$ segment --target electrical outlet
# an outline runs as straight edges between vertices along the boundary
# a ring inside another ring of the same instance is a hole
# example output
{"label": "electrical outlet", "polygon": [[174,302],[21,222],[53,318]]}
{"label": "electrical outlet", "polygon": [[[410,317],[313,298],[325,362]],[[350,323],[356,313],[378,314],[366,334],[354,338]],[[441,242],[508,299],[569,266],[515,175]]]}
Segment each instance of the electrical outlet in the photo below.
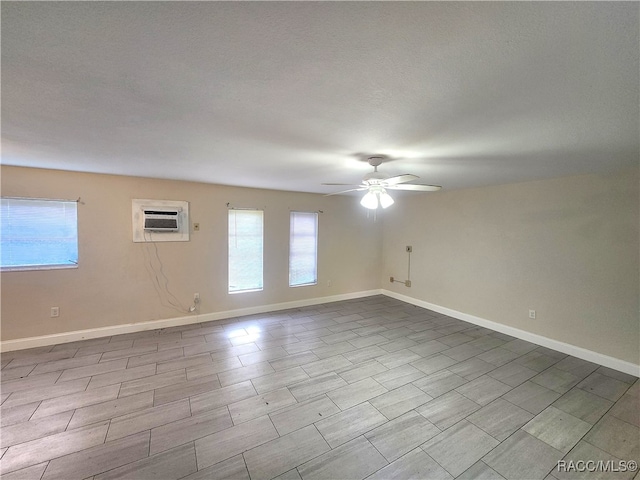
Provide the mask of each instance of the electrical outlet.
{"label": "electrical outlet", "polygon": [[531,309],[529,311],[529,318],[532,319],[536,319],[536,311]]}
{"label": "electrical outlet", "polygon": [[412,253],[412,246],[408,245],[410,246],[406,246],[406,252],[408,253]]}
{"label": "electrical outlet", "polygon": [[200,231],[200,224],[198,223],[193,223],[193,231]]}
{"label": "electrical outlet", "polygon": [[331,280],[327,280],[327,287],[331,287],[332,286],[332,282]]}
{"label": "electrical outlet", "polygon": [[60,311],[59,307],[51,307],[50,314],[51,318],[54,318],[59,317]]}
{"label": "electrical outlet", "polygon": [[194,293],[194,303],[197,304],[200,302],[200,297],[199,293]]}
{"label": "electrical outlet", "polygon": [[407,280],[404,282],[406,287],[411,287],[411,280]]}
{"label": "electrical outlet", "polygon": [[390,278],[390,282],[393,283],[394,282],[394,278],[392,275]]}

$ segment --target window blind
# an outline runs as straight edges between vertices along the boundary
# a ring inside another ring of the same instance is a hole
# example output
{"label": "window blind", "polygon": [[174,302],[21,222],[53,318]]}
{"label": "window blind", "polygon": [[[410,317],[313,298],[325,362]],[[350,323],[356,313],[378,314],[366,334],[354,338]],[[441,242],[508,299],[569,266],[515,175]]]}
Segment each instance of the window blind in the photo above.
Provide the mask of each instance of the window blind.
{"label": "window blind", "polygon": [[0,202],[0,243],[1,247],[0,266],[6,270],[26,270],[30,269],[76,267],[78,262],[78,241],[77,202],[40,199],[28,199],[2,198]]}
{"label": "window blind", "polygon": [[228,293],[263,290],[263,210],[233,210],[229,211],[228,246]]}
{"label": "window blind", "polygon": [[312,285],[317,284],[317,249],[318,227],[318,214],[307,212],[290,212],[290,240],[289,263],[289,286],[293,286]]}

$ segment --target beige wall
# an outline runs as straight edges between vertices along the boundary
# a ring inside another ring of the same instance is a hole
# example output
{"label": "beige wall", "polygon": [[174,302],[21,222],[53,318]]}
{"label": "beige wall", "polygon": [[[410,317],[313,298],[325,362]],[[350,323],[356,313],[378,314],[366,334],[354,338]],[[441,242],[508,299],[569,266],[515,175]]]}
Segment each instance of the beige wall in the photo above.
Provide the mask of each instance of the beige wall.
{"label": "beige wall", "polygon": [[[407,196],[397,199],[393,209],[403,214],[386,215],[384,227],[382,287],[417,299],[527,331],[637,364],[640,358],[639,281],[639,179],[637,169],[611,176],[587,175],[477,189]],[[412,287],[388,283],[390,274],[404,279],[407,272],[405,245],[413,245],[411,272]],[[528,309],[537,310],[537,320],[528,319]]]}
{"label": "beige wall", "polygon": [[[131,198],[151,198],[190,201],[191,222],[200,222],[201,232],[192,232],[190,242],[156,243],[170,282],[169,289],[187,306],[196,291],[202,296],[201,314],[382,288],[448,308],[544,336],[637,364],[640,356],[639,283],[639,178],[637,170],[611,176],[580,176],[478,189],[396,196],[396,204],[374,222],[359,205],[356,197],[335,197],[118,176],[98,175],[2,166],[2,195],[53,198],[82,198],[84,205],[79,205],[80,265],[78,269],[3,273],[1,277],[2,297],[2,340],[7,340],[175,317],[185,314],[161,306],[145,264],[150,244],[134,244],[131,239]],[[226,244],[227,201],[236,206],[265,208],[265,288],[263,292],[227,295]],[[323,210],[320,220],[319,285],[311,287],[288,288],[288,210]],[[388,276],[406,277],[407,260],[404,245],[413,245],[411,287],[389,283]],[[50,306],[61,307],[59,319],[49,318]],[[538,319],[528,320],[528,309],[536,309]]]}
{"label": "beige wall", "polygon": [[[79,205],[79,269],[2,273],[2,340],[7,340],[182,316],[187,314],[161,306],[144,260],[154,253],[151,244],[132,243],[131,199],[139,198],[189,201],[191,221],[200,223],[201,231],[192,233],[190,242],[156,243],[172,293],[188,308],[196,291],[202,298],[200,313],[221,312],[242,308],[364,291],[379,288],[382,222],[368,218],[354,197],[325,197],[318,195],[220,186],[196,183],[68,172],[2,166],[2,196],[75,199],[81,197],[84,204]],[[227,202],[234,206],[265,208],[264,291],[231,295],[227,294]],[[288,243],[290,210],[323,211],[319,216],[319,282],[317,286],[288,288]],[[60,306],[60,318],[50,318],[50,306]]]}

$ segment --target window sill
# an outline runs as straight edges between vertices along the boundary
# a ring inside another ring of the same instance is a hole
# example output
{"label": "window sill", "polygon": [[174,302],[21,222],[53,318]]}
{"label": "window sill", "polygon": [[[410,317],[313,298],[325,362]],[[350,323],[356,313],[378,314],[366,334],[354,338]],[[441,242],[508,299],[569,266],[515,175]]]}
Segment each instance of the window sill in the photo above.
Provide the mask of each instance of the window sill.
{"label": "window sill", "polygon": [[297,284],[293,285],[289,285],[290,288],[304,287],[307,286],[315,286],[317,285],[317,281],[312,283]]}
{"label": "window sill", "polygon": [[228,291],[228,294],[232,295],[244,293],[259,292],[263,291],[263,288],[259,288],[255,289],[240,290],[234,291]]}
{"label": "window sill", "polygon": [[38,271],[51,270],[74,269],[78,269],[77,263],[72,265],[45,265],[23,266],[1,267],[0,272],[6,272],[29,271]]}

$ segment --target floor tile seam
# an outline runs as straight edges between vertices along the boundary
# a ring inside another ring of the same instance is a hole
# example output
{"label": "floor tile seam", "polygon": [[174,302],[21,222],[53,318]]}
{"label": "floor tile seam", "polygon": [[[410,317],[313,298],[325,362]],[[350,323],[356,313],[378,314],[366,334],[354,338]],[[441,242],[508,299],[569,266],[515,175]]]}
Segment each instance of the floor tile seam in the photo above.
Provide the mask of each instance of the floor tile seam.
{"label": "floor tile seam", "polygon": [[[112,352],[103,352],[101,359],[98,364],[108,361],[127,359],[127,366],[124,368],[130,368],[128,365],[130,360],[135,357],[140,357],[142,356],[155,354],[160,353],[156,350],[153,350],[145,352],[128,355],[125,355],[121,357],[117,357],[109,359],[103,359],[104,355]],[[141,366],[140,364],[136,366]],[[124,349],[127,350],[129,349]]]}
{"label": "floor tile seam", "polygon": [[[489,432],[469,418],[476,413],[480,411],[480,409],[472,412],[468,415],[462,420],[466,420],[500,443],[504,442],[508,437],[503,440],[497,438]],[[503,400],[518,408],[519,408],[529,414],[533,415],[533,417],[517,428],[508,436],[510,436],[515,433],[519,430],[523,428],[526,424],[535,419],[537,415],[532,414],[518,406],[511,403],[506,400]],[[490,403],[486,405],[481,407],[481,409],[488,405],[494,402],[490,402]]]}
{"label": "floor tile seam", "polygon": [[[554,471],[556,470],[558,466],[558,462],[566,458],[567,458],[567,456],[571,454],[571,452],[575,450],[580,442],[583,441],[584,438],[588,433],[587,431],[573,446],[572,446],[570,450],[559,459],[556,461],[556,465],[549,470],[544,478],[545,478],[550,475],[551,476],[554,478],[558,478],[553,475]],[[596,448],[600,448],[598,447],[596,447],[585,440],[584,440],[587,444],[588,443]],[[554,448],[556,447],[553,447],[546,442],[543,442],[551,447]],[[605,450],[599,449],[603,451]],[[590,428],[589,432],[591,430]],[[613,455],[614,457],[616,456],[614,455]],[[533,437],[536,438],[538,437]],[[608,453],[610,452],[605,452]]]}
{"label": "floor tile seam", "polygon": [[[243,452],[239,455],[241,455],[245,468],[245,469],[250,480],[253,480],[247,464],[246,459],[244,455],[247,452]],[[225,461],[229,459],[226,459],[222,461]],[[260,479],[256,479],[254,480],[259,480]],[[230,457],[228,458],[232,458],[234,457]],[[220,462],[219,462],[217,463],[222,463]]]}
{"label": "floor tile seam", "polygon": [[[112,426],[112,423],[114,419],[114,417],[108,419],[108,425],[107,429],[105,433],[105,436],[103,440],[103,444],[105,444],[107,443],[107,439]],[[116,416],[115,418],[117,418]],[[116,440],[118,440],[117,438]]]}
{"label": "floor tile seam", "polygon": [[[186,398],[188,404],[189,412],[189,417],[186,418],[191,418],[194,416],[193,414],[191,402],[191,397],[196,395],[191,395],[187,397]],[[152,405],[153,404],[155,404],[155,389],[154,391],[154,396]]]}
{"label": "floor tile seam", "polygon": [[[527,410],[520,406],[504,398],[504,396],[510,393],[513,389],[509,392],[507,392],[494,400],[488,404],[487,405],[491,404],[495,400],[500,399],[508,403],[513,406],[522,410],[529,414],[533,415],[533,416],[530,421],[532,420],[542,412],[540,412],[536,414]],[[543,409],[543,411],[557,401],[557,400],[562,397],[557,397],[559,398],[555,400],[549,405]]]}
{"label": "floor tile seam", "polygon": [[[449,366],[451,366],[456,365],[463,362],[475,357],[469,357],[462,360],[458,360],[446,354],[446,350],[444,351],[438,352],[435,354],[439,354],[444,355],[451,359],[452,361],[453,359],[456,363]],[[427,357],[422,357],[425,359],[431,358],[429,356]]]}
{"label": "floor tile seam", "polygon": [[[524,425],[517,429],[502,441],[501,441],[482,456],[479,460],[484,462],[491,468],[493,469],[493,467],[483,460],[489,455],[496,449],[500,447],[512,437],[521,431],[535,439],[542,442],[546,445],[562,454],[562,452],[556,449],[547,443],[534,436],[523,430]],[[541,479],[545,479],[553,470],[553,468],[545,474]],[[557,460],[564,458],[564,455]],[[499,471],[498,474],[502,475]],[[536,415],[532,420],[535,419]]]}
{"label": "floor tile seam", "polygon": [[[463,393],[458,391],[458,388],[460,388],[466,386],[473,381],[477,379],[478,378],[470,380],[468,382],[454,389],[452,390],[454,391],[460,395],[462,395],[467,400],[472,402],[477,405],[481,408],[485,406],[485,405],[480,404],[474,400]],[[507,394],[513,390],[510,386],[510,390],[504,394],[503,395]],[[502,396],[500,396],[496,398],[502,398]],[[490,402],[488,403],[490,403],[495,400],[495,399]],[[504,384],[504,385],[508,386],[509,385]]]}
{"label": "floor tile seam", "polygon": [[[46,365],[49,363],[75,359],[76,357],[72,357],[67,359],[55,360],[51,362],[45,362],[39,363],[35,365],[33,370],[29,374],[29,375],[22,378],[35,378],[40,375],[45,375],[55,373],[59,373],[58,380],[62,374],[67,370],[72,370],[70,369],[99,365],[99,357],[95,363],[90,363],[86,365],[81,365],[78,367],[74,367],[64,368],[57,370],[47,371],[42,373],[38,373],[35,375],[31,374],[41,365]],[[98,353],[94,354],[83,356],[85,357],[93,355],[98,355]],[[102,353],[99,353],[100,357],[102,357]],[[82,356],[77,358],[82,358]],[[54,384],[58,381],[56,380]]]}
{"label": "floor tile seam", "polygon": [[[269,420],[271,420],[270,415],[278,413],[287,408],[292,407],[301,403],[297,399],[288,389],[287,387],[282,387],[277,389],[262,393],[257,393],[255,396],[242,399],[231,403],[226,405],[233,423],[232,427],[238,425],[245,424],[249,422],[265,416],[269,416]],[[241,420],[236,424],[231,414],[231,410],[228,408],[232,405],[244,402],[247,400],[249,400],[272,393],[278,390],[284,390],[285,388],[296,402],[292,404],[285,405],[272,412],[266,413],[257,417],[254,417],[243,420]]]}
{"label": "floor tile seam", "polygon": [[[463,421],[468,421],[469,423],[473,423],[468,420],[468,417],[482,408],[482,406],[475,404],[481,407],[469,413],[464,417],[460,418],[450,425],[445,428],[439,426],[424,415],[416,410],[416,412],[440,430],[434,437],[452,428],[458,424]],[[428,439],[424,444],[429,441]]]}
{"label": "floor tile seam", "polygon": [[[640,379],[636,377],[636,378],[632,383],[628,383],[623,380],[618,380],[617,378],[611,377],[603,373],[599,374],[603,376],[623,383],[628,386],[626,389],[618,399],[614,400],[607,398],[601,396],[594,392],[588,392],[598,396],[599,397],[614,403],[615,404],[619,402],[622,397],[624,397],[635,384]],[[584,378],[577,384],[574,386],[578,388],[578,385],[587,379],[592,373],[596,373],[596,370],[592,372]],[[583,390],[582,388],[579,390]]]}
{"label": "floor tile seam", "polygon": [[[592,428],[584,435],[586,436],[591,430],[594,427],[601,421],[605,418],[624,396],[626,394],[626,390],[624,394],[617,400],[610,405],[607,409],[593,425],[592,423]],[[615,414],[611,413],[611,415],[619,421],[620,421],[630,426],[639,430],[640,433],[640,427],[633,424],[627,421],[616,416]],[[592,393],[582,389],[579,389],[587,393]],[[577,389],[579,388],[576,386],[571,389],[575,388]],[[597,396],[600,398],[605,398],[603,397]],[[589,422],[584,421],[588,424]],[[610,454],[614,456],[616,455],[612,454]],[[604,399],[607,400],[609,399]]]}
{"label": "floor tile seam", "polygon": [[[617,380],[626,384],[629,385],[629,388],[635,384],[635,382],[639,380],[640,378],[630,374],[627,374],[635,379],[630,383],[624,380],[621,380],[615,377],[603,372],[598,372],[599,369],[603,367],[603,365],[599,365],[599,367],[591,373],[599,373],[599,374],[615,380]],[[617,371],[614,369],[609,369],[612,370]]]}
{"label": "floor tile seam", "polygon": [[476,410],[468,415],[464,418],[461,420],[466,420],[477,428],[481,430],[485,433],[493,438],[500,443],[501,443],[501,441],[494,437],[494,436],[479,425],[477,425],[474,421],[469,418],[470,417],[475,413],[476,413],[480,410]]}
{"label": "floor tile seam", "polygon": [[[61,455],[61,456],[49,459],[47,467],[48,468],[50,463],[54,460],[78,453],[92,448],[96,448],[100,446],[106,445],[107,441],[108,432],[108,428],[107,428],[102,438],[102,442],[93,446],[72,452],[65,455]],[[83,426],[78,428],[87,428],[93,425],[97,425],[104,422],[97,422],[93,424]],[[110,425],[110,420],[109,423]]]}
{"label": "floor tile seam", "polygon": [[[177,404],[181,402],[187,402],[189,406],[189,411],[191,412],[190,402],[188,397],[186,398],[182,398],[166,403],[158,405],[152,404],[151,406],[128,412],[118,416],[109,418],[109,431],[111,428],[113,421],[135,414],[144,414],[145,412],[160,408],[162,408]],[[162,423],[149,428],[149,431],[154,428],[163,426],[181,420],[193,417],[190,415],[167,423]],[[130,433],[122,437],[117,438],[109,441],[114,441],[146,431],[147,430],[139,430],[141,431]],[[86,427],[88,425],[84,425],[78,428]],[[155,389],[154,391],[154,402],[155,400]],[[108,431],[106,438],[108,438]]]}
{"label": "floor tile seam", "polygon": [[[318,429],[317,422],[312,424],[314,429],[315,427],[316,432],[327,446],[328,450],[325,451],[307,460],[306,460],[299,465],[297,465],[294,467],[297,471],[297,468],[305,464],[306,463],[316,459],[316,458],[320,457],[326,453],[328,453],[332,450],[335,450],[331,446],[327,440]],[[299,429],[295,431],[302,430],[300,429]],[[302,478],[302,476],[299,477]],[[306,427],[301,427],[304,428]],[[289,432],[292,433],[294,432]],[[360,435],[363,436],[365,435]],[[285,473],[287,472],[282,472]]]}
{"label": "floor tile seam", "polygon": [[[8,400],[13,394],[18,393],[33,391],[37,391],[38,389],[56,386],[59,379],[62,374],[62,371],[58,371],[59,375],[54,382],[48,385],[38,386],[34,386],[27,388],[12,390],[4,401]],[[4,383],[26,379],[31,379],[35,378],[39,375],[36,375],[32,377],[27,376],[21,377],[16,379],[8,380]],[[57,372],[48,372],[41,375],[49,375]],[[0,390],[2,389],[0,385]]]}
{"label": "floor tile seam", "polygon": [[[567,457],[578,445],[581,441],[585,441],[591,445],[593,445],[584,439],[595,426],[595,424],[591,425],[591,427],[578,439],[567,453],[565,453],[555,447],[547,442],[527,432],[524,428],[527,424],[533,421],[540,415],[548,408],[554,404],[550,404],[552,405],[547,406],[543,411],[537,414],[530,420],[514,432],[502,442],[496,446],[496,448],[502,443],[515,434],[520,430],[534,438],[542,442],[546,445],[561,453],[562,455],[558,460],[558,461],[563,459]],[[549,475],[553,475],[554,470],[555,472],[555,467],[552,467],[543,478],[545,478]],[[602,449],[599,449],[614,456],[614,455]],[[562,413],[567,413],[566,411]],[[599,448],[594,446],[595,448]],[[553,407],[556,408],[558,407]],[[567,414],[570,415],[572,414]],[[578,417],[573,417],[576,418]],[[584,422],[587,423],[589,422]]]}
{"label": "floor tile seam", "polygon": [[[240,364],[242,364],[239,359],[239,355],[228,355],[221,361],[228,360],[231,358],[236,358]],[[215,364],[216,361],[220,361],[222,360],[217,360],[213,358],[213,355],[220,352],[206,352],[211,358],[213,363]]]}
{"label": "floor tile seam", "polygon": [[[613,413],[609,414],[615,418],[619,421],[624,423],[630,426],[640,430],[640,427],[621,418],[620,418]],[[598,421],[602,419],[608,414],[610,410],[614,408],[617,403],[616,401],[605,414],[602,415]],[[590,422],[585,422],[588,423]]]}
{"label": "floor tile seam", "polygon": [[[435,399],[433,397],[418,387],[409,382],[409,383],[399,386],[393,389],[387,389],[387,392],[381,394],[375,397],[373,397],[366,401],[371,401],[376,399],[384,395],[388,394],[405,387],[410,384],[422,392],[420,393],[430,397],[430,400],[427,401],[420,405],[415,407],[410,410],[414,410]],[[415,396],[407,398],[408,399],[415,398]],[[382,384],[381,387],[386,388]],[[394,419],[389,419],[390,421]],[[407,413],[409,412],[404,412]]]}
{"label": "floor tile seam", "polygon": [[[487,375],[492,372],[496,370],[501,367],[497,367],[489,362],[485,362],[484,360],[480,359],[479,360],[492,366],[493,368],[470,380],[471,381],[482,376]],[[459,364],[472,359],[477,358],[477,356],[473,356],[457,364],[452,365],[446,368],[452,367]],[[494,379],[495,380],[499,381],[500,380]],[[462,377],[465,378],[467,377]],[[505,382],[500,382],[503,383]]]}
{"label": "floor tile seam", "polygon": [[571,389],[576,388],[584,392],[592,394],[602,399],[607,400],[611,402],[613,402],[614,405],[624,396],[631,386],[629,386],[619,398],[615,400],[612,400],[601,395],[600,395],[594,391],[589,391],[583,388],[578,386],[583,381],[588,377],[585,377],[585,378],[573,387]]}
{"label": "floor tile seam", "polygon": [[[360,405],[361,405],[364,403],[368,403],[375,398],[379,397],[380,395],[377,396],[364,400],[363,400],[357,403],[343,409],[338,406],[338,409],[339,407],[340,411],[333,415],[336,415],[340,413],[344,413],[346,411],[359,406]],[[384,416],[376,407],[374,407],[380,414]],[[330,399],[335,405],[335,401],[329,397]],[[331,391],[325,393],[329,394]],[[381,395],[385,395],[383,394],[385,393],[381,394]],[[384,392],[386,393],[388,393],[389,392]],[[329,418],[331,417],[326,417]],[[349,386],[348,384],[347,386]],[[335,391],[334,389],[333,391]],[[371,406],[373,406],[372,404]],[[337,407],[337,404],[336,405]],[[386,419],[386,416],[385,417]]]}
{"label": "floor tile seam", "polygon": [[[13,350],[15,351],[1,352],[2,356],[9,359],[7,363],[3,366],[1,370],[10,370],[13,368],[8,368],[13,361],[21,357],[20,353],[25,351],[23,350]],[[50,345],[49,350],[42,352],[34,353],[31,355],[37,355],[41,354],[52,353],[52,349],[57,345]],[[36,363],[32,364],[27,364],[22,366],[28,366],[33,365],[34,367],[38,364]],[[21,358],[29,357],[26,355]],[[44,348],[42,347],[35,347],[38,348]],[[30,348],[25,350],[31,350]]]}
{"label": "floor tile seam", "polygon": [[[76,413],[77,409],[77,408],[73,410],[73,412],[69,418],[69,419],[66,424],[64,430],[61,431],[65,432],[69,431],[68,429],[71,424],[71,422]],[[37,412],[37,409],[36,410]],[[34,412],[35,414],[35,411]]]}
{"label": "floor tile seam", "polygon": [[[431,357],[426,357],[428,358],[422,358],[422,359],[407,363],[411,366],[422,372],[425,376],[429,376],[435,374],[444,370],[448,370],[450,366],[451,367],[454,366],[462,362],[458,362],[454,364],[432,371],[428,373],[425,372],[414,364],[415,363],[429,358]],[[458,375],[453,372],[450,372],[456,375]]]}
{"label": "floor tile seam", "polygon": [[[528,382],[532,382],[532,380],[535,376],[524,380],[514,386],[509,385],[493,377],[491,377],[491,378],[504,384],[512,388],[510,390],[499,397],[497,398],[502,398],[503,396],[508,394],[512,391],[518,388],[524,384]],[[534,382],[533,383],[538,386],[546,389],[555,393],[559,393],[560,392],[555,392],[552,390],[542,385],[541,385]],[[564,394],[560,394],[561,396]],[[487,376],[489,372],[488,371]]]}
{"label": "floor tile seam", "polygon": [[[390,420],[375,407],[370,404],[377,412],[385,418],[385,421],[372,427],[368,430],[359,433],[358,436],[349,439],[340,444],[333,447],[330,446],[332,450],[336,449],[345,444],[362,436],[368,441],[369,441],[365,436],[370,433],[377,428],[382,427],[393,420]],[[325,418],[331,418],[345,411],[342,411],[330,416]],[[320,432],[324,440],[329,444],[325,436]],[[314,422],[314,426],[319,430],[315,424],[318,422]],[[408,411],[404,413],[409,413]],[[365,401],[364,403],[369,401]],[[387,458],[383,456],[383,458]],[[349,407],[354,408],[355,407]]]}
{"label": "floor tile seam", "polygon": [[[586,443],[592,447],[602,451],[615,458],[619,460],[623,460],[616,454],[611,453],[606,450],[602,449],[602,448],[595,445],[591,442],[583,438],[582,437],[581,442]],[[577,448],[578,444],[577,444],[566,454],[564,458],[570,454],[573,450]],[[633,477],[634,479],[635,480],[636,477]]]}
{"label": "floor tile seam", "polygon": [[394,462],[405,456],[412,451],[420,446],[414,448],[408,452],[407,452],[391,462],[376,446],[370,439],[366,437],[366,433],[370,432],[366,432],[361,435],[364,439],[368,441],[372,446],[381,456],[388,464],[369,474],[367,478],[374,475],[381,470],[392,464]]}
{"label": "floor tile seam", "polygon": [[426,391],[421,387],[420,387],[414,383],[422,380],[428,376],[430,375],[425,374],[424,376],[417,379],[404,385],[410,384],[414,386],[422,391],[426,394],[433,398],[429,401],[431,401],[435,400],[448,393],[454,390],[460,386],[461,386],[465,385],[463,384],[456,387],[446,392],[440,394],[436,396]]}
{"label": "floor tile seam", "polygon": [[[151,430],[153,429],[149,429],[149,434],[147,444],[147,455],[143,458],[147,458],[151,457]],[[195,451],[195,442],[194,444],[194,453]],[[129,462],[132,463],[134,462]]]}
{"label": "floor tile seam", "polygon": [[[41,479],[45,477],[46,472],[50,465],[53,460],[53,459],[46,461],[46,465],[39,479]],[[27,468],[31,468],[29,467],[24,467]],[[19,469],[18,471],[20,471]]]}
{"label": "floor tile seam", "polygon": [[[0,377],[0,385],[4,383],[5,383],[23,378],[28,378],[31,373],[36,368],[38,364],[33,364],[35,365],[27,365],[24,367],[31,367],[31,368],[27,374],[22,377],[15,379],[1,380],[1,374]],[[5,371],[9,371],[14,369],[8,369]],[[6,367],[1,370],[4,372]],[[16,368],[20,368],[22,367],[18,367]]]}
{"label": "floor tile seam", "polygon": [[[599,396],[592,392],[589,392],[575,385],[555,400],[548,406],[553,406],[559,410],[569,415],[571,415],[580,420],[593,426],[589,430],[585,435],[589,433],[594,426],[598,423],[616,406],[618,402],[622,397],[616,401],[612,401],[603,397]],[[586,393],[594,395],[601,399],[608,400],[611,404],[598,419],[596,422],[592,423],[575,416],[570,413],[565,411],[560,408],[554,406],[555,403],[562,398],[567,394],[574,390],[579,390]],[[621,419],[612,414],[612,416],[621,421],[637,428],[640,428]]]}
{"label": "floor tile seam", "polygon": [[[563,455],[563,456],[560,460],[564,459],[570,453],[574,450],[581,441],[583,441],[583,440],[591,445],[593,445],[584,439],[595,427],[598,422],[604,418],[604,414],[597,423],[596,421],[596,424],[591,424],[590,428],[574,443],[567,453]],[[615,457],[617,456],[615,455],[614,455],[609,452],[594,445],[593,446],[595,447],[606,452]],[[553,448],[555,448],[547,442],[537,437],[534,438],[537,438]],[[548,471],[548,474],[552,474],[554,470],[554,468],[553,467],[549,473]],[[531,421],[535,420],[536,417],[542,413],[541,411],[540,414],[536,415],[533,419],[529,420]],[[580,420],[578,417],[575,417],[574,416],[563,411],[563,413],[567,413],[567,415],[570,415]],[[613,404],[609,409],[613,408]],[[585,422],[582,420],[584,422],[584,423],[588,423],[589,422]],[[556,408],[558,407],[553,407]],[[521,427],[522,428],[525,426]]]}
{"label": "floor tile seam", "polygon": [[[372,446],[381,456],[387,464],[383,468],[387,466],[391,463],[379,451],[372,442],[367,439],[365,434],[369,432],[362,433],[355,437],[350,439],[343,443],[334,447],[331,447],[322,434],[318,431],[327,445],[329,446],[329,450],[318,455],[311,459],[310,459],[295,467],[297,469],[303,465],[312,461],[322,456],[340,448],[349,443],[357,440],[361,438]],[[376,470],[376,472],[373,472],[366,477],[367,478],[375,473],[380,469]],[[297,470],[302,479],[304,480],[299,470]]]}
{"label": "floor tile seam", "polygon": [[[120,465],[108,469],[103,471],[97,472],[92,474],[89,478],[93,478],[96,476],[101,475],[138,462],[146,459],[151,457],[150,452],[150,430],[149,432],[149,437],[147,441],[147,455],[143,457],[133,461]],[[113,441],[122,440],[129,436],[142,434],[144,432],[138,432],[115,440]],[[101,445],[105,445],[109,442],[106,442]],[[82,452],[82,449],[78,452],[74,452],[77,453]],[[64,457],[56,457],[59,458],[65,458]]]}
{"label": "floor tile seam", "polygon": [[[3,447],[7,449],[20,445],[34,441],[42,439],[63,433],[68,432],[75,430],[75,429],[68,430],[68,427],[75,413],[75,409],[72,411],[74,412],[70,417],[65,426],[65,428],[58,432],[54,432],[31,439]],[[3,427],[4,428],[10,427],[24,423],[30,422],[31,417],[34,415],[38,408],[37,407],[34,411],[26,421],[17,423]],[[67,412],[61,412],[53,415],[58,415]],[[88,425],[82,425],[78,429]],[[100,422],[95,422],[96,424]]]}
{"label": "floor tile seam", "polygon": [[[213,464],[208,465],[202,468],[208,468],[212,466],[230,459],[238,455],[242,455],[244,461],[244,453],[255,448],[262,446],[280,437],[280,436],[274,426],[275,434],[276,432],[277,437],[264,440],[260,443],[256,445],[253,445],[250,449],[240,451]],[[198,439],[198,440],[202,440],[208,437],[218,434],[228,429],[225,429],[205,436]],[[249,421],[254,421],[258,419],[262,418],[269,415],[264,415],[252,419]],[[248,473],[248,468],[245,461],[245,465]],[[237,425],[233,425],[229,428],[235,427]],[[241,425],[248,422],[244,422],[238,425]],[[196,442],[194,439],[194,449]],[[197,447],[196,449],[196,459],[197,457]],[[273,424],[269,418],[272,426]],[[198,472],[200,469],[198,466]]]}
{"label": "floor tile seam", "polygon": [[[537,374],[530,378],[534,378],[546,372],[562,361],[562,359],[558,359],[557,361],[545,368],[541,371],[537,372]],[[521,355],[521,356],[517,358],[521,358],[525,355]],[[522,364],[523,367],[528,368],[530,368],[523,365]],[[530,369],[534,371],[536,370],[532,369]],[[516,358],[514,361],[517,360]]]}
{"label": "floor tile seam", "polygon": [[[484,462],[481,458],[475,462],[465,470],[456,477],[454,477],[454,479],[459,478],[474,467],[478,462],[481,462],[489,468],[494,471],[496,471],[494,469]],[[550,478],[552,479],[545,478],[544,480],[559,480],[554,477]],[[498,473],[501,477],[501,478],[505,479],[502,475]]]}
{"label": "floor tile seam", "polygon": [[452,473],[443,465],[428,453],[424,447],[432,438],[447,430],[442,430],[441,432],[432,437],[421,444],[417,447],[436,463],[437,465],[450,475],[454,479],[457,477]]}
{"label": "floor tile seam", "polygon": [[[270,442],[277,439],[278,438],[282,438],[279,436],[275,439],[269,440],[269,441],[257,446],[255,446],[251,448],[240,453],[241,456],[244,463],[247,474],[250,479],[253,479],[246,460],[245,454]],[[234,457],[235,455],[233,456],[216,463],[220,463],[228,460]],[[261,480],[259,479],[254,479],[257,480]],[[274,424],[274,428],[275,430],[275,426]],[[273,421],[272,424],[273,426]],[[277,433],[277,428],[276,431]]]}
{"label": "floor tile seam", "polygon": [[[38,403],[38,405],[29,416],[29,418],[25,421],[30,421],[33,416],[40,406],[43,400],[39,400]],[[7,427],[21,423],[25,423],[23,422],[19,422],[9,425],[5,426]],[[23,404],[22,405],[26,405],[26,404],[27,403]],[[17,405],[17,406],[21,406],[21,405]],[[36,402],[31,402],[34,403]],[[11,408],[10,406],[9,408]]]}

